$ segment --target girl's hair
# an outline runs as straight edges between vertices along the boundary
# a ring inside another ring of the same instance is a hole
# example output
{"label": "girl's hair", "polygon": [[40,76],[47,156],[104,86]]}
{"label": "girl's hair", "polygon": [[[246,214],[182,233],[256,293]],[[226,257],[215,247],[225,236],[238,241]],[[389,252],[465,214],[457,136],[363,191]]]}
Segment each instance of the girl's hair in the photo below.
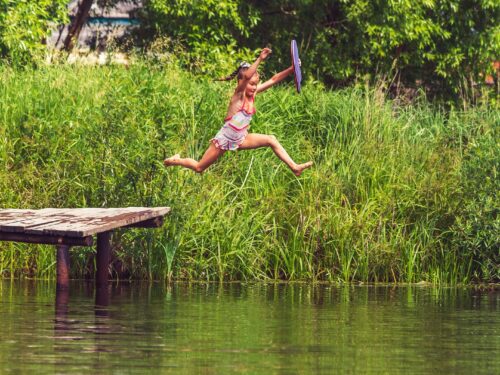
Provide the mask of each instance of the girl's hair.
{"label": "girl's hair", "polygon": [[244,61],[240,63],[239,67],[229,75],[221,78],[215,79],[215,81],[229,81],[233,79],[237,76],[238,80],[242,78],[243,77],[243,73],[250,67],[250,64]]}

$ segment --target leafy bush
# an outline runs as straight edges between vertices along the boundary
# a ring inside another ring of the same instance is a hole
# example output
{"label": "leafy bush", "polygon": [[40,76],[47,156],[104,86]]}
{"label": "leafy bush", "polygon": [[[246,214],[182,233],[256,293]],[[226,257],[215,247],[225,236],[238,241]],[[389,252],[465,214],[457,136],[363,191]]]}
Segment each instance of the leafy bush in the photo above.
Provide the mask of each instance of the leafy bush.
{"label": "leafy bush", "polygon": [[64,23],[68,21],[67,8],[68,0],[0,0],[0,56],[5,58],[12,63],[16,65],[23,65],[31,62],[36,58],[42,56],[46,48],[44,44],[45,40],[56,25]]}

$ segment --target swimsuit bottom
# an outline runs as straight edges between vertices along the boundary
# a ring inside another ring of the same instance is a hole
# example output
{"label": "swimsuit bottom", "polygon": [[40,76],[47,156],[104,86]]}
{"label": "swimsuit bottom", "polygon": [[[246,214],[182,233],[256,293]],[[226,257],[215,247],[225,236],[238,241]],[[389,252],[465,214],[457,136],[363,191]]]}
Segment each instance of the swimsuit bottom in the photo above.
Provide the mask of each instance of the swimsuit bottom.
{"label": "swimsuit bottom", "polygon": [[233,126],[227,121],[211,141],[216,147],[222,150],[237,150],[244,140],[248,133],[247,126],[241,129]]}

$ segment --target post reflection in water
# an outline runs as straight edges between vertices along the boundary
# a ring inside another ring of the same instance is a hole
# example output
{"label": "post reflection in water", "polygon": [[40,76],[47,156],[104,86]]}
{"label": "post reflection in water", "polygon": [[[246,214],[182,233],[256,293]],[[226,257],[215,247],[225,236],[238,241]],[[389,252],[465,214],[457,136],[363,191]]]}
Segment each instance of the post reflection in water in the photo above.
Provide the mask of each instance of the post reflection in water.
{"label": "post reflection in water", "polygon": [[[109,351],[102,339],[102,335],[112,333],[109,322],[110,316],[109,306],[110,304],[110,286],[102,286],[95,289],[94,319],[90,322],[88,313],[83,309],[80,302],[76,303],[73,310],[70,299],[70,289],[57,289],[55,301],[54,338],[54,348],[56,352],[70,350],[71,346],[67,344],[68,341],[89,340],[89,334],[94,336],[94,346],[85,345],[84,352],[105,352]],[[83,308],[92,307],[89,305],[84,305]]]}
{"label": "post reflection in water", "polygon": [[104,286],[96,287],[95,292],[94,321],[94,325],[92,331],[94,334],[95,352],[103,352],[108,351],[102,340],[104,335],[112,333],[112,329],[110,325],[110,312],[109,308],[110,302],[110,285]]}
{"label": "post reflection in water", "polygon": [[108,318],[109,316],[110,293],[110,286],[102,286],[96,287],[95,298],[95,309],[96,325],[99,321],[99,318]]}
{"label": "post reflection in water", "polygon": [[68,314],[69,290],[68,288],[62,289],[58,288],[56,292],[55,312],[54,329],[56,338],[64,335],[67,330],[69,329]]}

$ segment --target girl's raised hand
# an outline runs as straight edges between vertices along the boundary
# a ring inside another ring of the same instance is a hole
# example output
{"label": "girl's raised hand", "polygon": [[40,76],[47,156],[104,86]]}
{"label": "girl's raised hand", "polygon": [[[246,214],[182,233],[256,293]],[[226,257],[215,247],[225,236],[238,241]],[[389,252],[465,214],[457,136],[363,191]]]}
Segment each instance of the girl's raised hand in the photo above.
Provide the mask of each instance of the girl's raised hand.
{"label": "girl's raised hand", "polygon": [[264,48],[261,52],[260,54],[260,58],[263,60],[265,60],[272,52],[272,50],[268,48]]}

